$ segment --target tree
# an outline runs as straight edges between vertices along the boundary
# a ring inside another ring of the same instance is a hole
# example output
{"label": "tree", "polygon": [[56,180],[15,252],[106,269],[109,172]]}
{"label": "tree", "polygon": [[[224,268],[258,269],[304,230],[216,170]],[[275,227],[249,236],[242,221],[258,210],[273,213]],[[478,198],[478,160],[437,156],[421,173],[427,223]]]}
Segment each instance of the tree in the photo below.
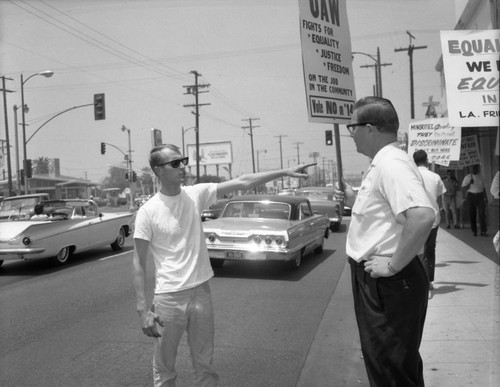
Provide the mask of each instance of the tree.
{"label": "tree", "polygon": [[108,176],[106,176],[102,182],[102,186],[105,188],[116,188],[125,189],[129,184],[125,177],[126,170],[122,168],[113,167],[108,168]]}
{"label": "tree", "polygon": [[43,175],[43,174],[47,175],[50,173],[51,161],[48,157],[39,157],[39,158],[33,161],[33,174],[38,175]]}

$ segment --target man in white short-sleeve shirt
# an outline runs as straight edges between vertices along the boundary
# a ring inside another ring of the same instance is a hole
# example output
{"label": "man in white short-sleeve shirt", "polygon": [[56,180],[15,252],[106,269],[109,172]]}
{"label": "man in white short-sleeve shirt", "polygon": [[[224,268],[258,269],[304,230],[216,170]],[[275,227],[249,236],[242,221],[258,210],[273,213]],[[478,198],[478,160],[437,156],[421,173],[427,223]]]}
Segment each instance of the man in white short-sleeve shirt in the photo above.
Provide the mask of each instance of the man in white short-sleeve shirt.
{"label": "man in white short-sleeve shirt", "polygon": [[[403,386],[424,386],[422,359],[419,353],[428,299],[428,280],[424,269],[417,255],[422,248],[435,219],[435,209],[425,190],[421,176],[412,159],[398,147],[397,134],[399,123],[397,114],[390,100],[377,97],[365,97],[355,103],[351,123],[347,126],[356,145],[357,151],[373,159],[365,175],[352,208],[352,216],[347,238],[346,250],[351,268],[351,277],[356,318],[366,370],[372,387]],[[346,201],[349,206],[352,197],[348,194],[352,192],[349,188],[346,192]]]}
{"label": "man in white short-sleeve shirt", "polygon": [[[216,386],[218,381],[218,376],[212,365],[214,342],[214,319],[209,280],[213,276],[201,222],[201,212],[215,202],[218,197],[239,190],[246,190],[284,176],[306,178],[305,170],[314,164],[303,164],[282,170],[243,175],[227,182],[200,184],[188,187],[182,186],[185,175],[184,166],[188,164],[188,158],[183,156],[176,145],[161,145],[152,149],[149,158],[150,166],[161,183],[161,190],[138,209],[135,224],[134,239],[133,278],[137,302],[137,308],[143,333],[154,339],[153,377],[155,387],[175,386],[176,373],[175,364],[178,345],[182,335],[186,332],[194,369],[196,386]],[[147,262],[150,256],[155,263],[155,287],[152,307],[148,309],[145,292]]]}

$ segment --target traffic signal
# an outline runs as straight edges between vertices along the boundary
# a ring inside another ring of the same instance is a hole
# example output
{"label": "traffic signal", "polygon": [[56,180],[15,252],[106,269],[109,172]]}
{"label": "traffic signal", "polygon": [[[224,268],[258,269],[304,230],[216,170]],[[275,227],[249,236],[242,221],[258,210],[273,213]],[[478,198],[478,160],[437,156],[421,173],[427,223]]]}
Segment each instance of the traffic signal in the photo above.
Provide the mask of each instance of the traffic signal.
{"label": "traffic signal", "polygon": [[127,171],[125,174],[125,180],[128,181],[129,181],[129,175]]}
{"label": "traffic signal", "polygon": [[94,114],[95,120],[104,120],[105,118],[105,95],[104,93],[100,93],[98,94],[94,94]]}
{"label": "traffic signal", "polygon": [[27,178],[32,178],[32,160],[30,159],[26,159],[25,162],[24,168],[25,172]]}
{"label": "traffic signal", "polygon": [[106,144],[103,142],[101,142],[101,154],[105,154],[106,150]]}
{"label": "traffic signal", "polygon": [[136,182],[137,178],[137,175],[135,171],[132,171],[132,181],[135,182]]}
{"label": "traffic signal", "polygon": [[332,130],[327,130],[326,129],[325,134],[326,145],[329,146],[333,145],[333,141]]}

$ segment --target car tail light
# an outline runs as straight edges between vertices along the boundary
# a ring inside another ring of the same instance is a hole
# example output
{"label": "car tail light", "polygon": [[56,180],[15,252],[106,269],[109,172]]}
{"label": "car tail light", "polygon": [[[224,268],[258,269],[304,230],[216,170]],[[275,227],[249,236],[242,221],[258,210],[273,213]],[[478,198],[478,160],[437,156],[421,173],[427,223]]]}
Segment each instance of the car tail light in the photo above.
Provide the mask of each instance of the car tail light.
{"label": "car tail light", "polygon": [[283,239],[281,237],[277,237],[275,240],[275,243],[279,246],[281,246],[283,243]]}
{"label": "car tail light", "polygon": [[254,238],[254,242],[258,244],[260,244],[262,241],[262,237],[260,236],[255,236]]}
{"label": "car tail light", "polygon": [[271,244],[273,240],[271,236],[266,236],[265,239],[264,238],[266,244],[269,245]]}

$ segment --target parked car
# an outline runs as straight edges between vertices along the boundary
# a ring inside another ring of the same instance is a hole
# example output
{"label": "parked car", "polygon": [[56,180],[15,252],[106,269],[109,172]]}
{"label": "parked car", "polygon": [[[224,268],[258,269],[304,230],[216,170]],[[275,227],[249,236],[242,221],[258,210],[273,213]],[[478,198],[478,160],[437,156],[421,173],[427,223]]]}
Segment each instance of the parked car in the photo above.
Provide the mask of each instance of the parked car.
{"label": "parked car", "polygon": [[246,260],[253,261],[258,260],[265,261],[274,260],[288,262],[293,269],[298,269],[304,256],[313,251],[320,254],[323,250],[324,239],[328,237],[329,231],[329,221],[326,216],[313,213],[308,198],[284,195],[250,195],[235,197],[229,200],[219,218],[203,223],[204,233],[209,254],[213,267],[221,267],[225,260],[241,261]]}
{"label": "parked car", "polygon": [[313,211],[327,216],[330,221],[330,228],[333,232],[338,230],[342,221],[344,210],[343,200],[336,196],[336,192],[333,188],[321,187],[305,187],[295,190],[295,196],[307,197],[310,201]]}
{"label": "parked car", "polygon": [[43,212],[33,216],[28,220],[14,220],[6,222],[0,222],[0,265],[6,260],[26,260],[50,258],[57,264],[63,264],[67,262],[71,254],[110,244],[113,250],[121,250],[125,242],[125,238],[131,234],[133,227],[133,213],[100,213],[96,204],[90,200],[75,199],[73,200],[51,200],[43,202]]}
{"label": "parked car", "polygon": [[37,193],[35,194],[31,194],[8,197],[3,200],[0,204],[0,221],[8,220],[23,219],[29,219],[33,215],[34,211],[34,206],[40,202],[49,200],[49,193]]}
{"label": "parked car", "polygon": [[203,210],[201,214],[201,220],[204,221],[216,219],[219,217],[228,201],[228,199],[221,199],[216,202],[216,203],[212,205],[207,209]]}

